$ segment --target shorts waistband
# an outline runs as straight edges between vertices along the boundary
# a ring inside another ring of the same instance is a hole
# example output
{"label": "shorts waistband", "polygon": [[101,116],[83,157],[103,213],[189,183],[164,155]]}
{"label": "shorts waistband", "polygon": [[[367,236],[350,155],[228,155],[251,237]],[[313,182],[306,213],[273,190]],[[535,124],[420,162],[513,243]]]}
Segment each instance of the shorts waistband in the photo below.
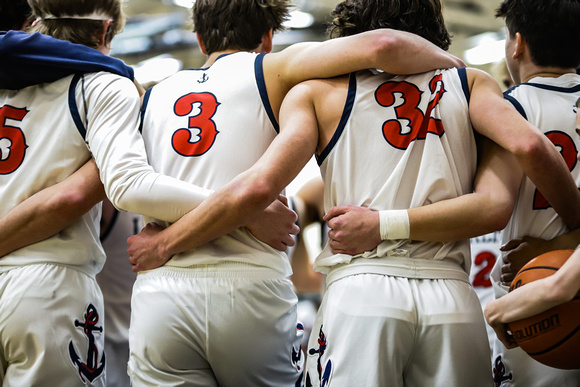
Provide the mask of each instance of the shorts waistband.
{"label": "shorts waistband", "polygon": [[347,264],[337,265],[330,269],[326,280],[327,286],[338,280],[351,275],[364,274],[376,274],[419,279],[440,279],[457,280],[469,283],[469,275],[457,264],[450,262],[421,259],[401,258],[396,258],[391,257],[382,259],[365,259],[359,258]]}
{"label": "shorts waistband", "polygon": [[187,278],[242,278],[265,279],[286,279],[288,277],[281,273],[270,268],[239,262],[225,262],[216,264],[206,264],[194,265],[186,267],[164,266],[159,268],[138,273],[141,276],[165,276]]}

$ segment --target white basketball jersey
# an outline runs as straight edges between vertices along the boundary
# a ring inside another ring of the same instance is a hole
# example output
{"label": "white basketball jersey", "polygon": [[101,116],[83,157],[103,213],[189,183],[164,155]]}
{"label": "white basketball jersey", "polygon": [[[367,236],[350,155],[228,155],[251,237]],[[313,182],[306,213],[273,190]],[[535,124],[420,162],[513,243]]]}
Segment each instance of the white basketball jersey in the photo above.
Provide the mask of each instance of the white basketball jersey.
{"label": "white basketball jersey", "polygon": [[[140,99],[134,84],[129,79],[106,72],[73,75],[49,84],[42,84],[15,91],[0,90],[0,216],[33,194],[66,178],[86,162],[92,155],[99,169],[100,176],[110,201],[127,211],[158,216],[173,222],[196,206],[192,203],[197,196],[197,190],[182,181],[159,175],[148,165],[143,142],[138,130]],[[99,242],[100,207],[91,211],[52,238],[15,251],[0,260],[0,271],[15,266],[36,263],[53,263],[70,265],[91,275],[100,271],[104,262],[104,254]]]}
{"label": "white basketball jersey", "polygon": [[[566,74],[557,78],[533,78],[527,83],[521,84],[505,92],[505,96],[528,121],[544,132],[560,151],[577,184],[580,185],[580,168],[578,164],[577,155],[580,144],[580,138],[576,132],[576,103],[580,96],[580,75],[574,74]],[[544,239],[551,239],[569,231],[565,224],[527,176],[524,176],[519,190],[518,199],[512,217],[503,232],[502,245],[513,239],[527,235]],[[505,294],[508,289],[499,286],[499,278],[501,271],[501,265],[497,263],[492,272],[495,291],[498,297]]]}
{"label": "white basketball jersey", "polygon": [[[580,140],[576,130],[576,103],[580,97],[580,75],[566,74],[557,78],[533,78],[527,83],[521,84],[505,92],[504,95],[529,122],[539,128],[559,149],[577,184],[580,184],[580,169],[577,164],[577,156]],[[580,370],[562,370],[542,365],[531,358],[520,347],[508,350],[496,339],[493,356],[496,385],[520,387],[535,386],[580,386]],[[512,239],[528,235],[545,239],[551,239],[569,231],[564,223],[528,178],[524,175],[515,209],[509,222],[503,233],[503,244]],[[499,298],[507,293],[508,288],[502,285],[500,281],[502,258],[498,260],[492,271],[492,280],[495,296]]]}
{"label": "white basketball jersey", "polygon": [[[351,75],[347,100],[340,124],[328,146],[318,158],[325,184],[324,199],[326,210],[333,206],[350,204],[380,210],[413,208],[456,197],[471,192],[477,157],[475,140],[468,113],[469,92],[465,69],[453,69],[392,78],[388,75],[365,71]],[[363,258],[396,257],[418,265],[422,261],[446,261],[456,264],[468,273],[471,265],[468,240],[458,242],[440,243],[405,240],[382,241],[375,251],[363,254]],[[316,262],[317,270],[325,271],[324,267],[346,262],[323,253]]]}
{"label": "white basketball jersey", "polygon": [[[38,191],[62,181],[89,160],[91,156],[84,139],[74,122],[69,103],[69,93],[72,77],[68,77],[53,83],[30,87],[17,91],[0,90],[0,216],[3,216],[14,207]],[[103,267],[105,257],[99,242],[100,205],[91,210],[58,234],[45,240],[15,251],[0,259],[0,271],[7,270],[15,266],[37,263],[54,263],[71,265],[93,276]]]}
{"label": "white basketball jersey", "polygon": [[[181,71],[150,89],[145,96],[142,132],[150,163],[157,171],[211,190],[216,190],[253,165],[263,154],[277,133],[277,125],[269,105],[262,72],[262,55],[244,52],[220,56],[209,68]],[[209,264],[228,261],[251,263],[272,268],[286,275],[292,273],[286,255],[275,250],[256,239],[244,227],[191,251],[175,256],[166,265],[183,267],[199,264]]]}

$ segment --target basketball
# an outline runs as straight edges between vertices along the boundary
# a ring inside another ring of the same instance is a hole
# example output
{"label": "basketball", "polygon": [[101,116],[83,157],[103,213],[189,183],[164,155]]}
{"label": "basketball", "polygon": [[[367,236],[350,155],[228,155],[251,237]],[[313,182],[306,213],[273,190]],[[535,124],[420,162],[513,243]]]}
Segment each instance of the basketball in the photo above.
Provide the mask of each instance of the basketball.
{"label": "basketball", "polygon": [[[579,354],[580,342],[580,291],[572,300],[532,317],[507,324],[514,338],[520,347],[533,358],[539,362],[548,366],[561,369],[580,369],[580,358]],[[554,274],[572,254],[574,250],[556,250],[541,255],[528,262],[518,273],[511,284],[510,291],[531,282]]]}

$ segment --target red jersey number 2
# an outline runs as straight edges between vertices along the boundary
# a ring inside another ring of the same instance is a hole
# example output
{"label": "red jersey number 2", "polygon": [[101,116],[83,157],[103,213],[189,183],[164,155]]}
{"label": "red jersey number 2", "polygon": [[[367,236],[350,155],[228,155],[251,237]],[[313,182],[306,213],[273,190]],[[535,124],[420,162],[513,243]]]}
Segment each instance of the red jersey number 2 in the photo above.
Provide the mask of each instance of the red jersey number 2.
{"label": "red jersey number 2", "polygon": [[[558,131],[545,132],[546,136],[554,145],[560,149],[560,152],[569,170],[572,171],[576,165],[577,161],[577,150],[573,139],[566,133]],[[534,195],[534,210],[539,210],[551,207],[549,203],[538,189],[536,189]]]}
{"label": "red jersey number 2", "polygon": [[179,116],[188,116],[188,129],[182,128],[175,131],[172,137],[172,143],[173,147],[178,154],[189,157],[202,155],[208,151],[214,144],[218,131],[215,123],[212,119],[217,110],[219,103],[214,95],[210,93],[205,92],[203,93],[190,93],[179,98],[174,105],[174,113]]}
{"label": "red jersey number 2", "polygon": [[28,112],[25,108],[17,108],[6,105],[0,108],[0,175],[5,175],[14,172],[22,163],[24,159],[27,147],[24,134],[20,128],[9,125],[5,122],[9,119],[17,121],[22,121],[25,116]]}

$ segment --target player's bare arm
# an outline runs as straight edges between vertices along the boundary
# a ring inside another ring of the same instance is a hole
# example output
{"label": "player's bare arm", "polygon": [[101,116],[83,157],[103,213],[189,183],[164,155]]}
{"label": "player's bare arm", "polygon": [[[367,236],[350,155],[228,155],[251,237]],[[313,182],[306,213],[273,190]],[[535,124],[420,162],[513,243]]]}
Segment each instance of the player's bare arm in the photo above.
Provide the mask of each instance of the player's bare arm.
{"label": "player's bare arm", "polygon": [[[466,239],[502,229],[508,222],[516,200],[521,172],[514,157],[494,143],[486,139],[480,140],[481,158],[475,178],[473,192],[459,197],[407,210],[410,226],[408,239],[441,242]],[[342,253],[354,255],[374,249],[381,241],[378,212],[371,209],[354,206],[338,206],[330,209],[325,217],[331,230],[329,234],[331,247],[334,253]]]}
{"label": "player's bare arm", "polygon": [[299,43],[291,46],[280,52],[267,55],[264,60],[264,74],[271,104],[276,116],[284,96],[293,86],[308,79],[327,78],[369,68],[377,68],[392,74],[412,74],[442,68],[461,67],[465,65],[461,60],[438,47],[420,36],[407,32],[388,29],[380,29],[346,37],[336,38],[320,43]]}
{"label": "player's bare arm", "polygon": [[526,121],[508,102],[504,100],[496,81],[487,74],[479,70],[469,69],[468,75],[472,91],[470,107],[470,113],[474,127],[478,128],[478,132],[494,141],[512,153],[517,159],[522,169],[547,199],[554,209],[571,229],[576,229],[580,224],[580,193],[562,157],[556,148],[541,131]]}
{"label": "player's bare arm", "polygon": [[548,277],[534,281],[518,288],[503,296],[488,303],[485,309],[485,316],[488,322],[494,329],[506,347],[510,348],[516,346],[512,338],[507,333],[505,324],[535,315],[572,299],[580,289],[580,250],[577,249],[561,268],[554,274]]}
{"label": "player's bare arm", "polygon": [[3,256],[15,250],[51,237],[71,224],[105,198],[104,190],[94,161],[90,160],[76,172],[63,181],[37,193],[15,207],[0,219],[0,256]]}
{"label": "player's bare arm", "polygon": [[267,207],[301,170],[315,152],[319,141],[316,117],[308,85],[302,84],[296,87],[288,94],[281,111],[280,120],[282,129],[266,152],[254,166],[234,179],[212,195],[194,210],[166,229],[160,230],[149,226],[140,234],[128,239],[130,259],[134,271],[141,271],[160,266],[175,254],[197,247],[237,228],[244,224],[257,213]]}
{"label": "player's bare arm", "polygon": [[546,252],[555,250],[574,249],[580,244],[580,228],[549,240],[535,237],[527,236],[520,238],[513,239],[499,249],[507,253],[503,255],[503,260],[501,280],[504,285],[509,286],[517,273],[524,265],[532,259]]}

